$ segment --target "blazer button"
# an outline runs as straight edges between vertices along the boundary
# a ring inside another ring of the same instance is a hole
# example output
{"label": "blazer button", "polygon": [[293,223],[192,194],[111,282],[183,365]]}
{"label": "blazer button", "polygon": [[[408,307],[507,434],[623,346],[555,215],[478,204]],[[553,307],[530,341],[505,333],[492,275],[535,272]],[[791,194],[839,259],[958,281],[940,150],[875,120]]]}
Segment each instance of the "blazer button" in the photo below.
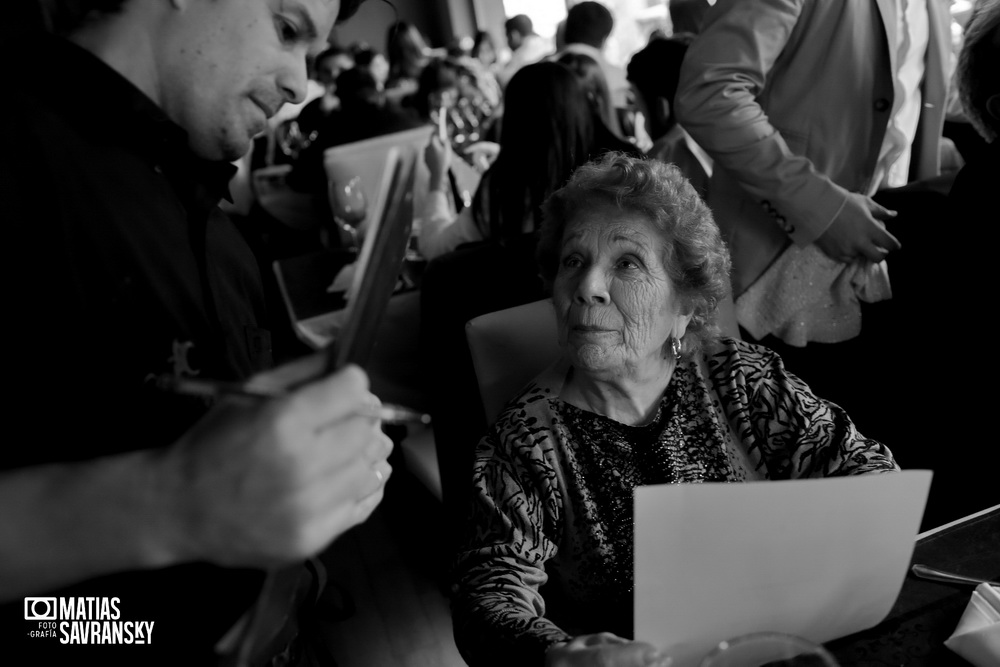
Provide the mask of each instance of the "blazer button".
{"label": "blazer button", "polygon": [[887,111],[890,107],[890,103],[888,99],[884,98],[880,98],[875,101],[874,106],[875,110],[879,112],[883,112]]}

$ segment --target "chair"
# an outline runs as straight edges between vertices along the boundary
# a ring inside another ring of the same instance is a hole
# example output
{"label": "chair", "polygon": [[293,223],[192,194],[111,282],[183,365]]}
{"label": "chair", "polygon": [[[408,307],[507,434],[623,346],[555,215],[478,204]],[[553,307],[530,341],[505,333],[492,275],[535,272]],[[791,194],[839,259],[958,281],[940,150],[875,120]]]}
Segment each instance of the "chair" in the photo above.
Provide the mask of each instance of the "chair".
{"label": "chair", "polygon": [[487,419],[491,425],[506,404],[527,383],[559,357],[555,313],[550,298],[472,318],[466,326],[466,333]]}
{"label": "chair", "polygon": [[[466,332],[487,421],[492,424],[504,406],[526,384],[558,358],[559,352],[555,314],[550,298],[475,317],[467,323]],[[739,338],[731,296],[720,302],[719,326],[724,336]]]}

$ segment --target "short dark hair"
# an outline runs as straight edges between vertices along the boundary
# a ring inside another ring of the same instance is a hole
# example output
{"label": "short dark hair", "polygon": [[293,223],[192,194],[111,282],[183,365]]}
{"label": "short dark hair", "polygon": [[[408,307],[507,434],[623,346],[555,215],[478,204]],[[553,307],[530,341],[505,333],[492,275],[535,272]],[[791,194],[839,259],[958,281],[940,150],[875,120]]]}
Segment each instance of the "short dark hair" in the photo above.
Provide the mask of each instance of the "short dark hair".
{"label": "short dark hair", "polygon": [[[628,82],[632,83],[647,105],[651,107],[656,99],[663,98],[669,102],[672,116],[682,63],[687,50],[696,35],[689,33],[680,33],[667,37],[651,39],[647,45],[631,57],[626,69]],[[675,122],[673,118],[666,119],[658,117],[663,114],[654,114],[651,118],[653,139],[657,139],[667,133],[673,126]]]}
{"label": "short dark hair", "polygon": [[[56,34],[68,34],[81,26],[89,17],[112,14],[118,12],[130,0],[37,0],[40,4],[45,15],[49,29]],[[337,21],[342,22],[354,15],[360,6],[366,0],[341,0]]]}
{"label": "short dark hair", "polygon": [[549,197],[542,207],[543,221],[537,251],[540,274],[551,285],[557,273],[565,228],[582,212],[603,205],[645,216],[661,231],[663,240],[662,257],[669,277],[680,298],[684,311],[693,315],[682,343],[684,354],[689,355],[720,334],[716,322],[718,304],[729,292],[730,256],[709,209],[693,187],[675,165],[648,158],[635,158],[622,153],[610,152],[578,169],[568,183]]}
{"label": "short dark hair", "polygon": [[532,20],[526,15],[520,14],[506,20],[505,25],[505,31],[509,33],[510,32],[516,31],[523,35],[532,34],[534,30]]}
{"label": "short dark hair", "polygon": [[571,7],[568,12],[564,32],[564,44],[582,43],[598,48],[602,47],[614,28],[614,19],[610,11],[603,5],[598,2],[587,0]]}
{"label": "short dark hair", "polygon": [[669,13],[671,21],[673,34],[684,32],[696,34],[700,33],[706,15],[711,6],[708,0],[671,0],[669,4]]}

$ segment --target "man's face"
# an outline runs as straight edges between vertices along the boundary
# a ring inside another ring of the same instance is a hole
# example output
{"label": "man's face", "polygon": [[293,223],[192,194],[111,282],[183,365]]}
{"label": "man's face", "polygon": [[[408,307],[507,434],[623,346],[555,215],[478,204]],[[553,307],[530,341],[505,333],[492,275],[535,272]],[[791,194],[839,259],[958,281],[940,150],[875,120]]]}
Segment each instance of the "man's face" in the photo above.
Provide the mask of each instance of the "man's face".
{"label": "man's face", "polygon": [[523,38],[520,32],[516,30],[506,30],[506,37],[508,45],[511,51],[516,51],[521,45],[523,41]]}
{"label": "man's face", "polygon": [[307,81],[306,59],[309,53],[321,50],[337,16],[341,0],[178,0],[157,41],[156,63],[159,70],[159,102],[169,117],[188,132],[190,148],[203,159],[234,160],[246,153],[254,136],[265,129],[269,117],[274,115],[285,102],[301,102],[305,96]]}

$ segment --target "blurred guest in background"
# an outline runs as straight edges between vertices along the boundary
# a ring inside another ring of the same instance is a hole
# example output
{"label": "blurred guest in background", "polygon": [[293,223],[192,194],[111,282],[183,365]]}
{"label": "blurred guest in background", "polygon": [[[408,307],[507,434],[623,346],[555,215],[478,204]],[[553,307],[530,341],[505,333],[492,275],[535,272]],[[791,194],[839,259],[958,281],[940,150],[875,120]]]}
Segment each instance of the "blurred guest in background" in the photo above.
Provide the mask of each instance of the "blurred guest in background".
{"label": "blurred guest in background", "polygon": [[576,74],[586,93],[593,112],[600,122],[597,132],[608,132],[624,142],[624,139],[617,111],[614,107],[603,69],[598,61],[586,54],[569,51],[557,56],[556,61],[566,66]]}
{"label": "blurred guest in background", "polygon": [[355,66],[340,73],[336,81],[336,88],[340,103],[340,108],[328,115],[324,123],[313,138],[300,152],[286,178],[287,184],[296,191],[319,195],[319,201],[326,201],[327,181],[323,158],[324,152],[331,147],[418,127],[424,123],[417,114],[388,98],[383,91],[379,90],[377,82],[369,71]]}
{"label": "blurred guest in background", "polygon": [[620,114],[627,109],[629,86],[623,69],[608,62],[604,55],[605,45],[614,28],[614,18],[609,9],[602,4],[591,0],[585,0],[574,5],[568,10],[564,33],[564,43],[559,53],[578,53],[589,56],[600,64],[610,94],[612,107]]}
{"label": "blurred guest in background", "polygon": [[535,33],[532,20],[524,14],[520,14],[508,19],[505,23],[506,40],[511,51],[511,56],[498,73],[497,77],[501,87],[506,87],[513,75],[521,68],[529,64],[537,62],[551,53],[551,48],[547,41]]}
{"label": "blurred guest in background", "polygon": [[297,131],[309,141],[314,140],[327,123],[330,114],[341,106],[337,91],[337,79],[341,73],[355,66],[354,57],[345,49],[338,46],[331,46],[315,57],[313,67],[313,78],[325,88],[323,94],[307,104],[293,121],[297,126]]}
{"label": "blurred guest in background", "polygon": [[578,79],[569,68],[553,61],[528,65],[517,73],[506,90],[499,155],[483,177],[471,207],[456,219],[441,215],[444,194],[447,190],[446,171],[453,157],[450,145],[434,137],[424,153],[431,175],[430,190],[438,195],[428,199],[419,238],[420,252],[430,260],[463,244],[488,239],[501,243],[516,242],[535,233],[540,225],[539,208],[546,197],[566,182],[576,167],[606,151],[629,145],[605,131],[602,135],[596,129],[599,122]]}
{"label": "blurred guest in background", "polygon": [[389,63],[389,75],[386,85],[388,97],[398,101],[416,90],[420,73],[432,56],[432,52],[419,29],[415,25],[402,21],[397,21],[386,32],[386,52]]}
{"label": "blurred guest in background", "polygon": [[389,73],[389,63],[385,56],[379,51],[368,46],[364,46],[353,51],[355,66],[371,75],[379,92],[384,91],[388,81]]}
{"label": "blurred guest in background", "polygon": [[[975,11],[967,26],[956,74],[959,95],[968,120],[987,144],[985,151],[966,164],[960,171],[949,194],[951,203],[959,214],[956,218],[967,223],[975,220],[983,222],[982,230],[990,229],[995,211],[995,187],[1000,181],[1000,80],[997,74],[1000,69],[1000,3],[981,0],[975,6]],[[993,251],[997,246],[989,242],[984,248]],[[987,262],[973,264],[985,269]]]}
{"label": "blurred guest in background", "polygon": [[483,66],[495,72],[499,62],[499,55],[495,44],[493,38],[490,33],[484,30],[478,30],[475,36],[472,49],[470,55],[480,61]]}
{"label": "blurred guest in background", "polygon": [[632,85],[634,102],[643,119],[645,131],[654,142],[646,152],[648,156],[676,165],[703,199],[707,198],[709,180],[712,172],[712,159],[690,136],[677,121],[674,111],[677,86],[682,62],[688,46],[695,37],[690,33],[680,33],[672,36],[652,40],[641,50],[632,56],[627,68],[627,76]]}
{"label": "blurred guest in background", "polygon": [[610,154],[578,170],[568,185],[546,201],[538,257],[542,274],[551,285],[563,357],[513,398],[477,449],[472,480],[474,498],[456,568],[453,609],[456,644],[468,664],[666,666],[670,660],[649,644],[631,641],[633,601],[633,492],[637,485],[796,479],[897,471],[892,455],[882,444],[862,436],[842,409],[817,397],[768,349],[717,335],[716,305],[728,290],[729,254],[708,209],[674,166]]}
{"label": "blurred guest in background", "polygon": [[706,0],[670,0],[668,9],[672,27],[671,34],[676,35],[681,33],[698,34],[705,20],[706,15],[712,5]]}

